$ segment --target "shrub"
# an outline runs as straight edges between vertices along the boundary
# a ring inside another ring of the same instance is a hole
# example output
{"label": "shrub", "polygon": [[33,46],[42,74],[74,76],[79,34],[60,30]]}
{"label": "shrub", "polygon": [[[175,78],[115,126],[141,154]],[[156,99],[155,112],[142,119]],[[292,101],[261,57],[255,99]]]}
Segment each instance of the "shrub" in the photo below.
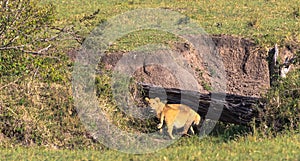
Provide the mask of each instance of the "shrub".
{"label": "shrub", "polygon": [[300,69],[296,66],[299,65],[299,60],[300,52],[298,52],[296,57],[295,70],[289,73],[287,78],[279,78],[278,80],[266,95],[264,98],[266,105],[264,110],[260,112],[259,120],[261,123],[259,128],[264,132],[270,132],[273,134],[285,130],[294,130],[299,129],[300,121]]}
{"label": "shrub", "polygon": [[4,0],[1,5],[0,14],[0,38],[1,40],[0,45],[0,49],[5,50],[13,49],[24,50],[22,51],[29,50],[27,51],[34,49],[38,42],[39,43],[45,41],[43,38],[48,35],[41,34],[41,31],[45,30],[51,23],[52,25],[53,19],[54,7],[51,5],[40,7],[37,5],[37,1],[35,0],[12,1]]}
{"label": "shrub", "polygon": [[61,51],[55,49],[55,54],[51,53],[38,52],[50,44],[49,36],[53,33],[49,28],[52,24],[54,16],[54,8],[52,5],[44,6],[39,6],[36,0],[9,1],[5,0],[0,2],[1,7],[0,18],[0,79],[0,146],[14,146],[19,144],[30,146],[38,145],[56,148],[75,148],[100,147],[86,131],[84,127],[80,122],[73,104],[70,79],[71,63]]}

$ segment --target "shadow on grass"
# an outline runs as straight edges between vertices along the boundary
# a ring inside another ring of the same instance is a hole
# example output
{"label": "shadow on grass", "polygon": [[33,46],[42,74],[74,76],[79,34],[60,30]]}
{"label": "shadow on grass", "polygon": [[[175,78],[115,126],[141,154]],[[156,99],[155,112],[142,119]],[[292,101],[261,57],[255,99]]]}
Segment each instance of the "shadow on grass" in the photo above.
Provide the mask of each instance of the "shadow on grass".
{"label": "shadow on grass", "polygon": [[218,122],[215,127],[211,133],[208,135],[212,136],[217,137],[223,142],[227,142],[247,135],[251,133],[252,133],[252,128],[249,126],[238,125],[226,123],[224,123]]}

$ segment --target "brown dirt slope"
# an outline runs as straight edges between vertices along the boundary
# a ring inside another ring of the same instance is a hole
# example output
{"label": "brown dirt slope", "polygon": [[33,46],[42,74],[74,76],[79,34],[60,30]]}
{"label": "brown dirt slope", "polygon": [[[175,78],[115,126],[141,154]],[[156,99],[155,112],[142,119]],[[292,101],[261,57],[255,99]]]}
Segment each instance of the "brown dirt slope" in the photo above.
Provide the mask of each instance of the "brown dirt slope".
{"label": "brown dirt slope", "polygon": [[[212,36],[212,40],[215,45],[218,52],[221,56],[225,68],[227,81],[226,88],[226,92],[228,93],[246,96],[250,96],[259,97],[269,86],[269,73],[268,64],[266,58],[266,50],[256,45],[253,41],[243,38],[224,35],[217,35]],[[178,43],[172,45],[172,49],[177,53],[183,57],[182,62],[182,66],[186,68],[191,75],[196,79],[197,83],[194,83],[200,92],[207,93],[211,88],[211,82],[210,84],[211,74],[207,69],[207,65],[203,60],[203,54],[198,54],[188,43]],[[177,72],[163,65],[159,65],[155,64],[148,64],[143,67],[137,68],[132,76],[138,81],[141,82],[153,84],[159,86],[170,88],[184,88],[178,79],[177,75],[183,73],[179,71]],[[110,53],[102,58],[102,62],[107,69],[113,70],[117,63],[126,53],[119,53]],[[158,55],[167,53],[160,51],[156,51]],[[135,61],[144,61],[146,60],[138,59]]]}

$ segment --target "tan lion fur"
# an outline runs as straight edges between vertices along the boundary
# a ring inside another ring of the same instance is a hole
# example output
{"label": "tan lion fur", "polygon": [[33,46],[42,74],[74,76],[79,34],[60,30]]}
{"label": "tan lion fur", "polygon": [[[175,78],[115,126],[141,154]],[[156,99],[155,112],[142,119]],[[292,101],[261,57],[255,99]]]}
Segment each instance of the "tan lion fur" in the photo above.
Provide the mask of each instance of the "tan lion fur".
{"label": "tan lion fur", "polygon": [[157,97],[155,98],[145,98],[146,102],[148,102],[151,109],[155,110],[157,117],[160,121],[160,122],[157,126],[158,129],[161,129],[163,125],[164,120],[165,121],[167,128],[168,135],[169,135],[171,139],[174,139],[174,136],[172,134],[174,125],[177,128],[182,128],[183,126],[183,130],[182,134],[187,134],[188,130],[191,129],[192,133],[194,133],[193,129],[191,125],[194,123],[195,125],[199,125],[201,119],[200,115],[190,108],[189,106],[181,104],[166,104],[160,101],[161,100]]}

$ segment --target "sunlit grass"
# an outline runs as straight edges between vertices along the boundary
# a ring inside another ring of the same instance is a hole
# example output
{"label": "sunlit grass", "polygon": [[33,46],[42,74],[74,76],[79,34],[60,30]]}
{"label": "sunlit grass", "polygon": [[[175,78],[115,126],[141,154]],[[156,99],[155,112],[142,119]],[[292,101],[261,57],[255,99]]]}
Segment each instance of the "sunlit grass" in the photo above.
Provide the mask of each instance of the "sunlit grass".
{"label": "sunlit grass", "polygon": [[250,135],[246,137],[237,138],[226,143],[215,137],[209,137],[202,139],[196,137],[190,138],[184,138],[167,148],[153,153],[141,155],[128,154],[113,150],[105,150],[101,151],[89,150],[54,150],[30,148],[0,149],[1,154],[0,159],[17,160],[21,159],[34,160],[108,160],[151,160],[155,161],[160,160],[296,160],[300,159],[300,134],[293,135],[287,134],[285,135],[281,135],[275,138],[258,138]]}
{"label": "sunlit grass", "polygon": [[[299,34],[300,22],[299,11],[300,1],[296,0],[288,1],[277,1],[267,0],[249,1],[245,0],[237,1],[194,1],[190,0],[186,1],[166,1],[162,2],[157,0],[153,1],[137,1],[133,0],[129,1],[117,1],[89,0],[83,1],[79,0],[65,1],[42,0],[42,4],[46,4],[48,1],[54,3],[57,7],[58,14],[57,17],[57,24],[65,24],[70,21],[72,22],[77,21],[86,15],[90,15],[99,8],[100,12],[96,19],[93,23],[96,24],[101,20],[105,20],[122,13],[139,8],[163,8],[179,12],[190,17],[198,22],[200,26],[204,28],[207,33],[214,34],[229,34],[252,38],[262,45],[271,45],[275,43],[284,43],[288,41],[295,40],[299,42],[300,32]],[[130,40],[127,40],[129,44],[135,41],[134,38]],[[147,40],[147,35],[144,35],[144,40]],[[157,36],[157,40],[160,41],[161,37]],[[93,24],[90,29],[92,31]]]}
{"label": "sunlit grass", "polygon": [[[241,36],[251,38],[263,46],[270,46],[276,43],[282,44],[292,41],[300,41],[300,35],[299,31],[300,25],[299,8],[300,4],[299,0],[284,1],[267,0],[249,1],[245,0],[233,1],[197,1],[187,0],[183,1],[133,0],[129,1],[105,0],[71,0],[67,1],[41,0],[41,5],[46,5],[50,2],[56,6],[57,13],[55,23],[58,26],[72,25],[82,34],[86,36],[95,28],[97,24],[124,12],[140,8],[163,8],[175,11],[188,16],[193,19],[210,34],[227,34]],[[292,134],[280,135],[274,138],[263,138],[258,134],[242,136],[228,139],[225,133],[218,136],[211,136],[200,140],[197,138],[184,138],[169,147],[158,152],[144,155],[138,155],[126,154],[111,150],[103,150],[99,151],[87,149],[88,150],[56,150],[52,147],[48,148],[33,147],[29,148],[19,147],[14,147],[6,149],[0,147],[0,160],[284,160],[299,160],[300,142],[300,135],[298,133]],[[42,104],[46,104],[49,109],[48,113],[39,113],[47,115],[39,118],[42,128],[44,121],[49,122],[54,126],[56,122],[52,123],[51,117],[56,116],[60,125],[55,126],[60,128],[61,124],[76,129],[78,119],[71,117],[75,120],[68,119],[64,120],[62,114],[66,113],[60,104],[65,104],[67,110],[72,102],[68,99],[68,90],[64,93],[57,86],[49,85],[55,81],[60,82],[68,80],[70,76],[64,73],[67,68],[67,65],[60,67],[60,64],[56,64],[59,68],[47,61],[42,61],[43,63],[38,67],[40,74],[42,69],[48,78],[46,83],[42,84],[40,90],[45,97],[45,101],[35,106],[39,110]],[[146,30],[144,31],[131,33],[118,40],[111,48],[113,50],[120,50],[125,51],[134,49],[135,47],[153,43],[162,43],[167,44],[174,41],[180,41],[175,35],[170,34],[160,31]],[[69,138],[62,135],[69,132],[59,133],[53,128],[49,127],[49,131],[45,132],[40,135],[59,135],[54,137],[59,139],[50,141],[66,143],[69,139],[70,144],[76,142],[74,145],[83,145],[79,148],[87,147],[80,141],[79,135],[83,134],[74,130],[74,138]],[[100,13],[92,20],[84,22],[85,26],[78,22],[85,16],[90,15],[99,9]],[[18,98],[25,93],[29,91],[36,94],[35,89],[31,88],[26,84],[29,89],[24,92],[22,90],[16,92],[13,87],[11,93],[19,94]],[[58,44],[66,52],[68,50],[63,47],[68,46],[74,47],[74,42],[65,41]],[[53,116],[53,108],[57,108],[59,113]],[[64,64],[66,61],[60,60],[58,63]],[[12,97],[6,101],[14,101]],[[87,145],[94,144],[98,144],[88,142]],[[30,114],[34,112],[30,109]],[[44,117],[49,117],[46,121]],[[41,138],[41,142],[46,141]]]}

